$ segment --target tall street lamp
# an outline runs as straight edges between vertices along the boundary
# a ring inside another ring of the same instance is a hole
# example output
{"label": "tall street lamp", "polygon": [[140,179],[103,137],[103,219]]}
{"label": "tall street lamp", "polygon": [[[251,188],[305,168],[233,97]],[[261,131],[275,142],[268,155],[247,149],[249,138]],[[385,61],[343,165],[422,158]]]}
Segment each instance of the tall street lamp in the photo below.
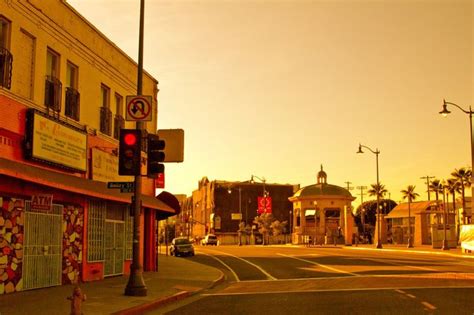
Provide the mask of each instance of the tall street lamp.
{"label": "tall street lamp", "polygon": [[255,178],[259,180],[263,183],[263,203],[264,201],[263,208],[264,213],[266,213],[267,207],[267,198],[266,183],[266,179],[263,177],[261,178],[255,175],[251,175],[250,183],[255,183],[254,177]]}
{"label": "tall street lamp", "polygon": [[446,192],[446,186],[444,182],[443,183],[443,188],[442,186],[443,192],[443,225],[444,235],[442,245],[442,250],[449,250],[449,247],[447,239],[447,231],[446,227],[447,221],[447,215],[446,211],[447,209],[447,205],[445,196]]}
{"label": "tall street lamp", "polygon": [[[445,117],[451,113],[447,108],[448,105],[452,105],[456,107],[465,113],[469,115],[470,129],[471,151],[471,169],[473,170],[471,173],[471,210],[473,206],[474,190],[474,143],[472,118],[473,112],[470,105],[469,110],[465,110],[458,105],[452,102],[448,102],[443,99],[443,109],[439,113]],[[466,207],[465,202],[463,197],[463,223],[467,225],[466,218]]]}
{"label": "tall street lamp", "polygon": [[[377,191],[376,194],[377,199],[376,208],[377,216],[376,221],[378,233],[376,248],[380,249],[383,248],[381,240],[381,228],[380,221],[379,196],[379,191]],[[381,152],[377,149],[377,147],[375,151],[368,147],[364,145],[359,144],[359,148],[357,152],[355,153],[364,153],[361,148],[365,148],[376,155],[376,172],[377,188],[380,189],[379,174],[378,160],[378,156]]]}
{"label": "tall street lamp", "polygon": [[[241,188],[239,185],[238,189],[239,195],[239,210],[240,218],[238,234],[239,238],[239,244],[237,245],[241,246],[242,245],[241,240],[241,222],[243,222],[242,219],[241,199]],[[229,194],[233,193],[232,192],[232,186],[229,186],[228,191]]]}

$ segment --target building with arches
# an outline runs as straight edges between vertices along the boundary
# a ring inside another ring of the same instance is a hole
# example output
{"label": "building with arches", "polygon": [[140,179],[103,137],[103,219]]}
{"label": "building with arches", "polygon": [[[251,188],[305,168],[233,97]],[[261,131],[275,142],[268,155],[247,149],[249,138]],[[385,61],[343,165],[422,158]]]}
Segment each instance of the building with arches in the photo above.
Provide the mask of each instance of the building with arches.
{"label": "building with arches", "polygon": [[321,164],[321,169],[317,175],[317,183],[312,185],[306,186],[297,191],[293,196],[289,198],[293,205],[293,209],[291,217],[292,223],[292,243],[297,244],[344,244],[348,245],[352,244],[352,238],[354,231],[354,221],[351,204],[356,198],[345,188],[327,183],[327,175]]}

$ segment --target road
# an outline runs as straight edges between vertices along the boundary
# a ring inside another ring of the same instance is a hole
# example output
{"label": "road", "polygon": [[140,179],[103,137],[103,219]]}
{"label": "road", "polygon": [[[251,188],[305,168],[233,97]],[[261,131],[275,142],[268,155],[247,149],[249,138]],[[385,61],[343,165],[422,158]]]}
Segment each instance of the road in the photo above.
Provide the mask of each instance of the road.
{"label": "road", "polygon": [[225,273],[227,282],[217,288],[150,314],[288,314],[295,312],[304,314],[474,314],[474,260],[466,258],[416,253],[347,249],[340,247],[315,247],[311,248],[287,246],[233,246],[203,247],[199,246],[195,257],[189,259],[221,269]]}

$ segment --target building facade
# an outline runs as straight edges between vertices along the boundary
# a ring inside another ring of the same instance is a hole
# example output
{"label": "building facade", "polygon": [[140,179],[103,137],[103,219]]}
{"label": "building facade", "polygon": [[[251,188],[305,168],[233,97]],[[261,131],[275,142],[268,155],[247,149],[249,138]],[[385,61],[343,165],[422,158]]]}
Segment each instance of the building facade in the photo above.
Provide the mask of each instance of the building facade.
{"label": "building facade", "polygon": [[[0,263],[0,294],[24,290],[99,279],[128,272],[132,256],[132,218],[130,214],[131,194],[107,188],[107,181],[133,181],[131,177],[118,176],[118,136],[121,128],[135,128],[134,123],[125,121],[125,97],[136,94],[137,64],[64,1],[14,0],[0,2]],[[175,210],[155,197],[154,181],[144,177],[140,241],[140,259],[146,270],[154,270],[156,266],[156,254],[152,241],[156,232],[156,219],[174,214]],[[153,95],[153,113],[157,112],[157,80],[145,72],[143,79],[143,95]],[[153,121],[145,123],[147,132],[155,133],[157,129],[157,117],[153,114]],[[146,173],[146,155],[142,154],[142,169]]]}
{"label": "building facade", "polygon": [[346,188],[333,185],[327,183],[327,175],[322,166],[317,176],[317,183],[302,188],[289,198],[293,205],[292,214],[292,243],[297,244],[333,244],[335,243],[348,245],[352,243],[354,228],[354,221],[351,203],[355,199]]}
{"label": "building facade", "polygon": [[289,222],[290,218],[291,204],[288,199],[298,187],[290,184],[280,184],[251,181],[252,180],[241,182],[217,180],[210,181],[206,176],[199,181],[199,186],[185,202],[181,212],[183,223],[183,231],[191,237],[199,239],[210,233],[216,234],[221,244],[237,244],[239,236],[239,226],[243,223],[246,228],[244,237],[247,244],[256,242],[252,235],[257,233],[254,219],[266,209],[266,213],[272,213],[275,219],[281,222]]}

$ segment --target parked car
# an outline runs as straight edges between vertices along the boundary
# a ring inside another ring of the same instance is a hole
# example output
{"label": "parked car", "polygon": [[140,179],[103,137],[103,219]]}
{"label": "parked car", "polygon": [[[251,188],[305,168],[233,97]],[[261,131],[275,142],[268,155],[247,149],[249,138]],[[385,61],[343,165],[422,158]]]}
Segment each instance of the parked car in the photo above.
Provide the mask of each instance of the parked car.
{"label": "parked car", "polygon": [[204,245],[213,245],[217,246],[218,240],[216,236],[212,234],[208,234],[202,239],[201,244]]}
{"label": "parked car", "polygon": [[183,255],[190,256],[194,256],[195,254],[194,247],[191,241],[186,237],[177,237],[179,238],[174,238],[171,243],[170,251],[170,255],[173,256],[185,256]]}

